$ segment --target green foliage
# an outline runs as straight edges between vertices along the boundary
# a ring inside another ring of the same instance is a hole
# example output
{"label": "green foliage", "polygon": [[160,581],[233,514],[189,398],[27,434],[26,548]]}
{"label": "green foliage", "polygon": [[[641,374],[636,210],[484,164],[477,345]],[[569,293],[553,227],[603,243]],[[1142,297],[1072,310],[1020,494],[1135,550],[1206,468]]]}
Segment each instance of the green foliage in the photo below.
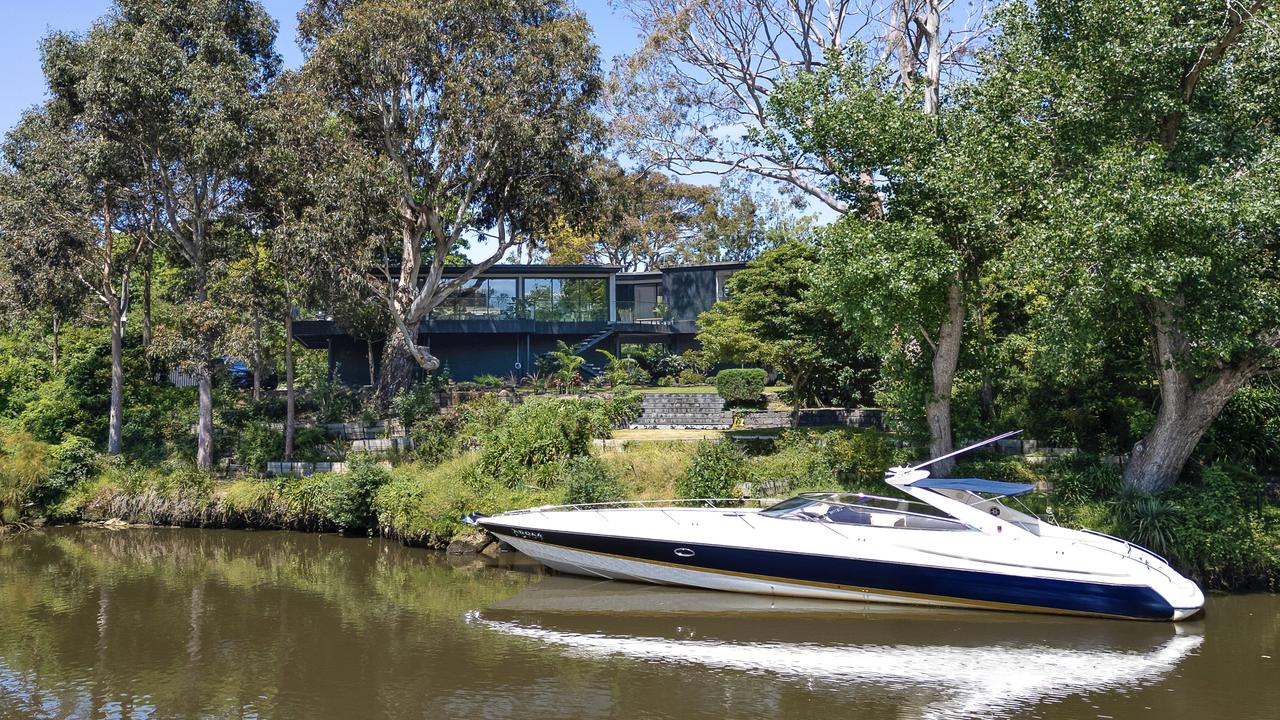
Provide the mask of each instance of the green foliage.
{"label": "green foliage", "polygon": [[326,374],[315,379],[308,391],[308,397],[315,406],[317,420],[322,423],[334,423],[346,421],[356,409],[356,399],[354,393],[343,383],[330,375]]}
{"label": "green foliage", "polygon": [[620,357],[602,349],[596,351],[606,358],[605,373],[606,382],[611,386],[626,385],[644,385],[650,381],[650,374],[643,369],[636,358],[628,356]]}
{"label": "green foliage", "polygon": [[553,398],[534,398],[512,410],[503,423],[486,438],[479,465],[482,471],[510,487],[529,485],[546,488],[557,484],[561,464],[574,457],[586,455],[590,448],[591,439],[611,429],[594,402]]}
{"label": "green foliage", "polygon": [[1280,472],[1280,386],[1274,379],[1260,379],[1236,392],[1232,397],[1200,443],[1196,453],[1201,457],[1213,461],[1229,461],[1248,464],[1262,471]]}
{"label": "green foliage", "polygon": [[[1147,519],[1152,529],[1147,531],[1170,536],[1171,554],[1183,569],[1207,586],[1235,590],[1247,589],[1280,590],[1280,544],[1275,526],[1268,528],[1264,509],[1262,480],[1254,474],[1225,464],[1204,468],[1199,483],[1183,483],[1164,493],[1155,508],[1144,508],[1138,519]],[[1135,512],[1126,510],[1122,517],[1132,525]]]}
{"label": "green foliage", "polygon": [[717,442],[704,441],[699,444],[684,475],[676,481],[675,489],[681,498],[721,498],[738,496],[742,486],[750,481],[745,454],[734,442],[726,440]]}
{"label": "green foliage", "polygon": [[539,368],[544,372],[550,374],[555,382],[563,391],[574,385],[580,384],[581,380],[579,369],[585,362],[585,358],[574,353],[572,348],[562,340],[557,340],[557,349],[550,351],[543,356],[547,358],[547,362]]}
{"label": "green foliage", "polygon": [[779,436],[773,452],[751,458],[750,471],[752,494],[762,496],[775,496],[795,493],[806,489],[819,490],[832,490],[838,488],[838,478],[829,435],[808,431],[787,430]]}
{"label": "green foliage", "polygon": [[[283,433],[275,430],[262,423],[251,423],[237,434],[235,448],[236,456],[240,463],[254,470],[263,470],[269,461],[280,460],[283,456],[284,440]],[[295,434],[295,444],[298,439]]]}
{"label": "green foliage", "polygon": [[34,502],[43,507],[48,507],[60,501],[63,495],[78,485],[87,481],[97,472],[99,455],[91,440],[78,436],[68,435],[63,437],[61,442],[49,448],[49,473],[33,497]]}
{"label": "green foliage", "polygon": [[812,242],[796,240],[765,252],[731,277],[728,283],[728,296],[699,317],[699,337],[704,353],[720,362],[752,364],[780,369],[791,383],[793,398],[800,406],[823,405],[850,406],[869,402],[877,362],[866,354],[856,335],[843,326],[830,303],[813,296],[813,278],[818,268],[818,250]]}
{"label": "green foliage", "polygon": [[349,468],[347,473],[333,473],[326,476],[319,508],[322,515],[341,530],[360,530],[373,527],[375,523],[373,511],[373,499],[378,490],[391,480],[390,472],[369,455],[358,454],[349,459]]}
{"label": "green foliage", "polygon": [[402,425],[407,431],[412,429],[418,422],[437,412],[437,406],[434,388],[429,383],[420,383],[407,390],[400,390],[393,399],[391,404]]}
{"label": "green foliage", "polygon": [[677,379],[678,384],[685,386],[702,385],[706,380],[706,375],[692,368],[687,368],[681,371]]}
{"label": "green foliage", "polygon": [[428,544],[441,548],[457,534],[468,528],[460,519],[470,511],[491,514],[517,508],[556,503],[559,498],[553,492],[525,488],[517,489],[510,488],[480,470],[476,454],[465,454],[425,470],[417,466],[401,467],[394,472],[392,481],[382,487],[375,496],[373,505],[380,524],[389,535],[414,544]]}
{"label": "green foliage", "polygon": [[0,511],[5,514],[1,522],[13,522],[25,513],[25,507],[36,490],[49,477],[48,445],[35,439],[28,433],[12,433],[0,431]]}
{"label": "green foliage", "polygon": [[466,413],[446,411],[425,417],[414,425],[410,433],[413,443],[413,458],[426,466],[436,465],[458,454],[461,449],[461,434],[467,421]]}
{"label": "green foliage", "polygon": [[1051,464],[1046,473],[1053,485],[1052,496],[1053,503],[1068,507],[1098,501],[1103,501],[1115,497],[1120,493],[1123,483],[1120,465],[1101,463],[1091,456],[1081,455],[1075,457],[1060,459]]}
{"label": "green foliage", "polygon": [[1173,556],[1183,551],[1176,546],[1175,532],[1181,521],[1178,510],[1168,499],[1131,488],[1125,488],[1111,504],[1111,519],[1117,532],[1124,537],[1161,555]]}
{"label": "green foliage", "polygon": [[622,349],[623,357],[635,360],[641,369],[651,377],[675,376],[685,369],[685,362],[682,356],[673,353],[660,343],[650,343],[641,345],[625,345]]}
{"label": "green foliage", "polygon": [[473,377],[472,382],[483,387],[500,388],[506,385],[506,380],[498,376],[491,374],[483,374]]}
{"label": "green foliage", "polygon": [[565,463],[563,472],[564,502],[571,504],[584,504],[605,502],[622,499],[624,492],[618,481],[598,458],[588,455],[573,458]]}
{"label": "green foliage", "polygon": [[715,384],[718,394],[731,406],[758,404],[762,395],[767,375],[765,370],[756,368],[722,370],[715,376]]}

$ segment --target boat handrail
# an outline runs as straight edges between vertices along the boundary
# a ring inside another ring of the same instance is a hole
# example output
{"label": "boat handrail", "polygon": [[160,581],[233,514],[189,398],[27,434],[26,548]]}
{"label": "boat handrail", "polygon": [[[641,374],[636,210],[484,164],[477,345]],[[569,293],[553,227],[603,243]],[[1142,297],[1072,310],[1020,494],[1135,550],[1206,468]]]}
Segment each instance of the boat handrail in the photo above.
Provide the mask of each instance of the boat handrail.
{"label": "boat handrail", "polygon": [[1120,542],[1124,544],[1130,549],[1135,549],[1147,554],[1157,559],[1166,564],[1170,564],[1168,560],[1154,551],[1125,539],[1087,528],[1082,528],[1081,531],[1087,534],[1093,535]]}
{"label": "boat handrail", "polygon": [[741,498],[700,498],[629,500],[607,501],[591,503],[575,503],[540,506],[511,512],[522,513],[557,511],[586,511],[610,508],[642,507],[657,504],[687,506],[714,509],[730,509],[734,507],[742,507],[747,503],[755,503],[759,508],[778,503],[782,499],[772,498],[739,497]]}
{"label": "boat handrail", "polygon": [[1094,530],[1083,528],[1079,531],[1086,534],[1096,536],[1125,544],[1126,552],[1122,553],[1104,546],[1088,543],[1087,546],[1142,564],[1145,568],[1155,571],[1167,580],[1172,581],[1172,578],[1159,567],[1152,564],[1144,558],[1134,555],[1131,551],[1136,550],[1161,562],[1167,567],[1171,567],[1168,561],[1160,555],[1127,540]]}

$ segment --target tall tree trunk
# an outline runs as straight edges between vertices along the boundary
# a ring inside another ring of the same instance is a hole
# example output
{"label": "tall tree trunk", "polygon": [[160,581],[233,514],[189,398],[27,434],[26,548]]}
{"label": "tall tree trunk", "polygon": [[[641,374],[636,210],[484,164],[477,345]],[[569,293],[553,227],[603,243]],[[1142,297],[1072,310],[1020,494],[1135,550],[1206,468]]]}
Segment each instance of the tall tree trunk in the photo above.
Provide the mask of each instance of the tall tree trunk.
{"label": "tall tree trunk", "polygon": [[119,455],[122,450],[122,406],[124,377],[123,368],[123,353],[122,349],[124,329],[123,314],[119,301],[113,301],[110,311],[111,321],[110,337],[111,351],[111,369],[109,423],[108,454]]}
{"label": "tall tree trunk", "polygon": [[206,363],[206,368],[199,373],[198,390],[197,454],[197,465],[200,469],[207,470],[212,469],[214,450],[213,446],[212,389],[212,377]]}
{"label": "tall tree trunk", "polygon": [[1124,472],[1126,485],[1149,492],[1158,492],[1174,485],[1196,446],[1235,392],[1257,375],[1260,367],[1246,360],[1220,368],[1212,380],[1198,383],[1195,377],[1180,365],[1181,355],[1189,349],[1189,344],[1177,328],[1173,305],[1162,301],[1155,303],[1152,317],[1160,395],[1160,403],[1153,428],[1133,448]]}
{"label": "tall tree trunk", "polygon": [[252,363],[253,398],[255,402],[260,401],[262,394],[262,373],[263,361],[262,342],[261,321],[256,308],[253,313],[253,325],[254,345]]}
{"label": "tall tree trunk", "polygon": [[142,329],[142,343],[144,350],[150,348],[153,336],[152,319],[152,300],[151,291],[153,251],[150,243],[148,241],[143,267],[143,297],[142,302],[143,306]]}
{"label": "tall tree trunk", "polygon": [[372,340],[366,337],[367,357],[369,380],[370,386],[376,387],[378,382],[376,375],[376,366]]}
{"label": "tall tree trunk", "polygon": [[940,85],[942,44],[940,34],[941,0],[927,0],[927,6],[924,22],[924,32],[928,46],[926,59],[925,98],[923,111],[927,115],[937,115],[940,108]]}
{"label": "tall tree trunk", "polygon": [[[212,470],[214,457],[213,426],[212,369],[212,352],[210,339],[202,336],[198,359],[199,373],[198,396],[197,451],[197,466],[204,470]],[[204,263],[196,263],[195,271],[196,279],[196,297],[202,307],[208,300],[207,273]]]}
{"label": "tall tree trunk", "polygon": [[[398,329],[393,331],[384,346],[382,366],[376,393],[377,402],[382,408],[387,408],[398,393],[408,390],[413,386],[417,372],[420,366],[409,349],[404,335]],[[429,366],[428,371],[433,371],[439,367],[439,360],[427,353],[425,349],[419,350],[426,357]]]}
{"label": "tall tree trunk", "polygon": [[59,316],[55,313],[52,320],[51,345],[51,363],[52,371],[55,375],[58,371],[60,348],[60,338],[61,320]]}
{"label": "tall tree trunk", "polygon": [[[940,328],[932,359],[932,392],[926,404],[926,417],[930,435],[930,457],[938,457],[953,451],[951,415],[951,401],[954,378],[958,364],[966,312],[960,279],[956,278],[948,291],[947,302],[947,315]],[[955,460],[947,459],[932,466],[931,473],[942,478],[949,475],[954,470]]]}
{"label": "tall tree trunk", "polygon": [[295,369],[293,349],[293,320],[291,310],[286,310],[285,319],[285,330],[284,353],[286,377],[286,415],[284,433],[284,459],[288,462],[292,461],[294,446],[294,438],[296,421],[295,404]]}

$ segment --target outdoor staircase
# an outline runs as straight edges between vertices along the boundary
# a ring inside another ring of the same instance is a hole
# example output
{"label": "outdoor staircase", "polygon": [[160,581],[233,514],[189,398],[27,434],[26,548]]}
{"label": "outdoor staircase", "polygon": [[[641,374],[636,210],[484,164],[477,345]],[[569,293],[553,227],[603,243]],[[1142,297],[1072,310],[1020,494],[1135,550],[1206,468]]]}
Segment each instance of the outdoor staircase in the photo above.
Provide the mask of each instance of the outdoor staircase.
{"label": "outdoor staircase", "polygon": [[[616,330],[612,327],[607,327],[602,330],[572,346],[571,350],[572,354],[585,357],[585,354],[613,335]],[[604,373],[604,369],[594,363],[588,361],[579,366],[579,371],[585,379],[599,376]]]}
{"label": "outdoor staircase", "polygon": [[727,429],[732,425],[733,412],[725,409],[724,401],[717,393],[645,393],[642,397],[642,411],[640,417],[631,423],[632,428],[717,429]]}

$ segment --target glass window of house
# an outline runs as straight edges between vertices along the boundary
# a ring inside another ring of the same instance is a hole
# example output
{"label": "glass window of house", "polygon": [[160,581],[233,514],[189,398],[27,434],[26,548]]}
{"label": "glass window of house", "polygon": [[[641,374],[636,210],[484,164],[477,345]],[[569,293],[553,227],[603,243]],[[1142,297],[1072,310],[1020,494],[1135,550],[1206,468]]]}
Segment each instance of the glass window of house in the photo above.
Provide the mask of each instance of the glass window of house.
{"label": "glass window of house", "polygon": [[486,281],[486,301],[490,316],[503,317],[512,317],[516,296],[516,278],[494,278]]}
{"label": "glass window of house", "polygon": [[722,270],[716,272],[716,296],[717,300],[727,299],[729,296],[729,289],[728,282],[734,271],[730,270]]}
{"label": "glass window of house", "polygon": [[524,298],[529,316],[536,320],[556,320],[556,308],[561,291],[561,280],[554,278],[530,278],[525,280],[525,293]]}
{"label": "glass window of house", "polygon": [[581,322],[605,320],[607,316],[607,282],[602,278],[574,278],[563,280],[560,307],[560,320]]}

